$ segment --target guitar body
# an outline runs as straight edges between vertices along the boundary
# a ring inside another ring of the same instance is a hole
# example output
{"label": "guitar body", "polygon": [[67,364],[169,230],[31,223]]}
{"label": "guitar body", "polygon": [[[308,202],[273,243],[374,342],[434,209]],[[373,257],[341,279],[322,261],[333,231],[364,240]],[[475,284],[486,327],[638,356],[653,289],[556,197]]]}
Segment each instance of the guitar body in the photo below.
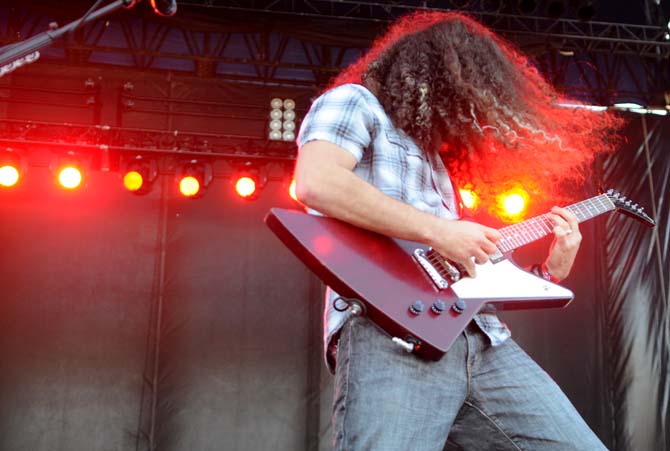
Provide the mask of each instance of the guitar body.
{"label": "guitar body", "polygon": [[343,297],[357,299],[362,303],[363,314],[392,336],[412,344],[414,352],[422,357],[433,360],[439,360],[476,314],[489,304],[498,309],[516,309],[564,307],[573,299],[572,292],[518,268],[506,256],[501,254],[486,264],[477,266],[477,277],[448,282],[448,286],[436,286],[414,256],[417,251],[425,253],[429,249],[421,244],[395,239],[361,229],[335,219],[311,215],[292,210],[272,209],[265,219],[268,226],[295,255],[325,283]]}

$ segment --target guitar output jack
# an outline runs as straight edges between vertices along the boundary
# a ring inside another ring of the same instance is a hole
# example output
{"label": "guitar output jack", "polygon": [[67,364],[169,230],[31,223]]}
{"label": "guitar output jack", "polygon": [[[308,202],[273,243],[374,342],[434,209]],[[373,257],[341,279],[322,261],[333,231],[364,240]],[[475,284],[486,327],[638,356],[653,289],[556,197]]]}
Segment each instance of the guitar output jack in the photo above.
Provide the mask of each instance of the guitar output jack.
{"label": "guitar output jack", "polygon": [[364,315],[365,311],[365,306],[360,300],[353,298],[348,298],[340,296],[333,301],[333,307],[336,311],[341,312],[350,312],[351,315],[359,316]]}

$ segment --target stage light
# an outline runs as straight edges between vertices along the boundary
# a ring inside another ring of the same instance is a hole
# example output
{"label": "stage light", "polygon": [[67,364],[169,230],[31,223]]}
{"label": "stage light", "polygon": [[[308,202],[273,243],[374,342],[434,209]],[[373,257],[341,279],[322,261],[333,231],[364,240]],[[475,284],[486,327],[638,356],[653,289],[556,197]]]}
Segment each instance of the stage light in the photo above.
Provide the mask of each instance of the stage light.
{"label": "stage light", "polygon": [[192,198],[198,196],[200,192],[200,184],[199,180],[195,177],[191,176],[184,176],[179,182],[179,188],[181,193],[186,197]]}
{"label": "stage light", "polygon": [[83,179],[82,171],[78,167],[71,165],[67,165],[59,169],[57,176],[58,183],[64,188],[69,190],[73,190],[81,186]]}
{"label": "stage light", "polygon": [[0,186],[8,188],[16,186],[27,169],[26,159],[19,153],[11,148],[8,148],[1,152],[0,153]]}
{"label": "stage light", "polygon": [[295,110],[295,101],[292,99],[287,99],[273,98],[270,103],[271,106],[268,137],[269,140],[276,140],[291,141],[295,140],[295,135],[296,125],[295,121],[296,115]]}
{"label": "stage light", "polygon": [[528,193],[522,188],[517,186],[497,196],[497,205],[499,214],[502,219],[512,222],[522,219],[526,211],[529,198]]}
{"label": "stage light", "polygon": [[20,175],[18,168],[12,165],[7,164],[0,166],[0,186],[7,187],[11,187],[15,186],[18,182]]}
{"label": "stage light", "polygon": [[253,198],[256,192],[257,182],[253,177],[249,176],[243,176],[238,178],[235,184],[235,189],[238,195],[243,198],[248,199]]}
{"label": "stage light", "polygon": [[153,184],[157,177],[158,173],[158,169],[156,160],[138,155],[131,160],[122,162],[123,183],[125,188],[134,194],[143,195],[151,191]]}
{"label": "stage light", "polygon": [[271,140],[282,140],[282,123],[283,113],[282,109],[283,105],[283,100],[279,98],[273,98],[270,103],[271,107],[272,108],[270,112],[269,133],[268,138]]}
{"label": "stage light", "polygon": [[279,120],[283,118],[283,114],[281,110],[282,109],[272,109],[270,113],[270,117],[272,121]]}
{"label": "stage light", "polygon": [[519,194],[515,194],[517,193],[505,196],[503,203],[504,208],[506,213],[512,216],[517,215],[522,212],[525,208],[525,199]]}
{"label": "stage light", "polygon": [[233,179],[233,183],[236,194],[243,199],[248,200],[254,200],[259,196],[260,192],[267,182],[266,166],[261,167],[251,162],[247,161],[238,166]]}
{"label": "stage light", "polygon": [[213,171],[210,162],[194,159],[183,163],[177,168],[176,175],[179,190],[182,195],[188,198],[198,198],[202,196],[213,179]]}
{"label": "stage light", "polygon": [[123,178],[123,182],[126,189],[134,193],[138,193],[146,184],[145,184],[143,175],[137,171],[133,170],[126,172]]}
{"label": "stage light", "polygon": [[92,153],[81,153],[71,150],[64,152],[55,152],[49,164],[49,168],[55,178],[55,182],[62,188],[66,190],[71,191],[81,188],[85,185],[87,173],[95,166]]}
{"label": "stage light", "polygon": [[292,99],[288,98],[283,101],[283,106],[285,110],[294,110],[296,105],[295,101]]}
{"label": "stage light", "polygon": [[285,110],[283,114],[283,119],[286,121],[294,121],[296,116],[296,114],[294,110]]}
{"label": "stage light", "polygon": [[474,191],[466,187],[466,188],[459,189],[459,193],[464,206],[468,209],[474,211],[479,203],[479,199]]}

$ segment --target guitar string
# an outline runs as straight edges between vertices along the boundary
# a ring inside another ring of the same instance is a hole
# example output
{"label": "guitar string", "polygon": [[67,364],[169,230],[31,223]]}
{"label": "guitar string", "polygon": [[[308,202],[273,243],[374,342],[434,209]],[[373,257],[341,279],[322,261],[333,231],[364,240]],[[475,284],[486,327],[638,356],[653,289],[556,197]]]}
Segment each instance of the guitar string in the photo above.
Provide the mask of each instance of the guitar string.
{"label": "guitar string", "polygon": [[[553,231],[554,226],[548,214],[543,214],[524,221],[504,227],[499,230],[503,236],[498,242],[497,247],[503,254],[529,243],[544,237]],[[580,223],[600,214],[615,208],[607,194],[603,194],[571,205],[564,208],[574,213]],[[427,257],[431,263],[439,265],[438,271],[444,270],[444,257],[432,249],[427,252]]]}

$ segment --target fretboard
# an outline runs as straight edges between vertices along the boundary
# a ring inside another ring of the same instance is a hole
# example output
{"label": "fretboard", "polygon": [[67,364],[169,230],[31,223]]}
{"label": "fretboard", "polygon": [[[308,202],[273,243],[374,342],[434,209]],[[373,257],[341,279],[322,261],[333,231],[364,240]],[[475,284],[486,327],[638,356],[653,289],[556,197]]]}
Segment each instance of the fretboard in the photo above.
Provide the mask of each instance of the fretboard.
{"label": "fretboard", "polygon": [[[547,213],[515,224],[499,229],[503,237],[498,241],[497,246],[501,252],[505,253],[540,239],[553,232],[555,226]],[[603,194],[598,196],[564,207],[576,216],[580,223],[616,208],[606,194]]]}

